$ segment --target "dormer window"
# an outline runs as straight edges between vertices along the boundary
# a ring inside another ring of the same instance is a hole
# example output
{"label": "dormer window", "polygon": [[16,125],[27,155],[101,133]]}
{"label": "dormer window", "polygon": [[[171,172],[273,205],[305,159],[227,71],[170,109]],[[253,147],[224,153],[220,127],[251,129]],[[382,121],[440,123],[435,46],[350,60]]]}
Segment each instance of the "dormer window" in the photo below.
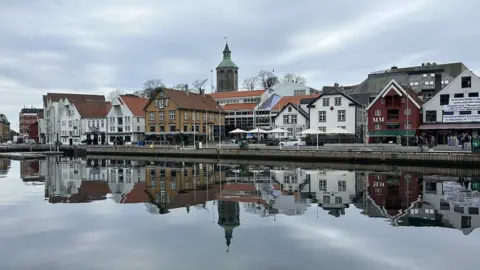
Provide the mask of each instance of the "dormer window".
{"label": "dormer window", "polygon": [[288,112],[292,112],[292,108],[290,107],[288,107]]}

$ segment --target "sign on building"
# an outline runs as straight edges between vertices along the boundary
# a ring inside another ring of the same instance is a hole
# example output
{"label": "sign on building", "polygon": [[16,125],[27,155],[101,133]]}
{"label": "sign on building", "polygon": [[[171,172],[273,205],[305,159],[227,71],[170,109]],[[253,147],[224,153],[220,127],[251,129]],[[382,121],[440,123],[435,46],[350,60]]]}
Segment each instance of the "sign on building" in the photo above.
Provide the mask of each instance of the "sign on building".
{"label": "sign on building", "polygon": [[466,188],[457,183],[443,183],[443,189],[444,199],[450,203],[456,206],[467,207],[480,207],[480,192],[476,191],[466,190]]}
{"label": "sign on building", "polygon": [[480,110],[480,97],[469,97],[465,98],[451,98],[449,101],[449,105],[445,105],[444,108],[445,111],[475,111]]}
{"label": "sign on building", "polygon": [[480,122],[480,115],[476,114],[471,114],[473,115],[444,115],[443,117],[443,121],[444,123],[463,122]]}

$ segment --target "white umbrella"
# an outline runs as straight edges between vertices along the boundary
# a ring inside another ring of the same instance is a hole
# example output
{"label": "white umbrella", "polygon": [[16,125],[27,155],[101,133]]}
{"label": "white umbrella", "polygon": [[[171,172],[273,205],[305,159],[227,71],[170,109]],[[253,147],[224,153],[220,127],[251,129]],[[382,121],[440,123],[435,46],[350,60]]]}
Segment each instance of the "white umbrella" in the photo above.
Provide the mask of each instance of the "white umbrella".
{"label": "white umbrella", "polygon": [[270,130],[269,133],[281,133],[281,134],[285,133],[289,133],[289,131],[284,129],[278,128],[272,130]]}
{"label": "white umbrella", "polygon": [[318,136],[319,134],[323,134],[326,133],[318,129],[314,129],[310,128],[311,129],[304,130],[299,133],[306,135],[316,134],[316,148],[318,151]]}
{"label": "white umbrella", "polygon": [[229,132],[231,134],[240,134],[247,133],[247,131],[246,131],[238,128],[234,130]]}
{"label": "white umbrella", "polygon": [[354,134],[350,132],[343,128],[336,128],[328,131],[327,132],[327,133],[332,134]]}
{"label": "white umbrella", "polygon": [[260,133],[264,134],[269,132],[268,131],[258,128],[256,128],[254,129],[246,132],[249,133]]}

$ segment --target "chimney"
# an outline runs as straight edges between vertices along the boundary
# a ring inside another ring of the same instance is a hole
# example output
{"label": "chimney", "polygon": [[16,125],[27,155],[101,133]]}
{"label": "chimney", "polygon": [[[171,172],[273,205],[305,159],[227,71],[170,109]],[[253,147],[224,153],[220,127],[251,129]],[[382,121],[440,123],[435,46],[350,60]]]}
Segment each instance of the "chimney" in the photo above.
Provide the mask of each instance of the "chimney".
{"label": "chimney", "polygon": [[339,84],[337,83],[338,82],[334,83],[334,88],[337,89],[339,88]]}
{"label": "chimney", "polygon": [[439,73],[435,74],[435,79],[434,83],[435,89],[435,93],[438,93],[442,88],[442,74],[437,74]]}
{"label": "chimney", "polygon": [[392,66],[391,69],[394,70],[399,68],[396,66]]}
{"label": "chimney", "polygon": [[189,95],[188,84],[185,84],[185,86],[184,90],[186,93],[186,95]]}

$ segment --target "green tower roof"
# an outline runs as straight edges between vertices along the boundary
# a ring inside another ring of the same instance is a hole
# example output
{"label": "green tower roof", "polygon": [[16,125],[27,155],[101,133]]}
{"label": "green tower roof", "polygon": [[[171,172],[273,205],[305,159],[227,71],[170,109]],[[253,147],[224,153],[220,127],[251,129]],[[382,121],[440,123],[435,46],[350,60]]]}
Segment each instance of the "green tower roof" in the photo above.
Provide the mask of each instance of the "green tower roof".
{"label": "green tower roof", "polygon": [[231,59],[231,52],[229,48],[228,43],[226,43],[223,53],[223,59],[221,63],[217,66],[217,70],[220,69],[229,68],[238,69],[238,67]]}

